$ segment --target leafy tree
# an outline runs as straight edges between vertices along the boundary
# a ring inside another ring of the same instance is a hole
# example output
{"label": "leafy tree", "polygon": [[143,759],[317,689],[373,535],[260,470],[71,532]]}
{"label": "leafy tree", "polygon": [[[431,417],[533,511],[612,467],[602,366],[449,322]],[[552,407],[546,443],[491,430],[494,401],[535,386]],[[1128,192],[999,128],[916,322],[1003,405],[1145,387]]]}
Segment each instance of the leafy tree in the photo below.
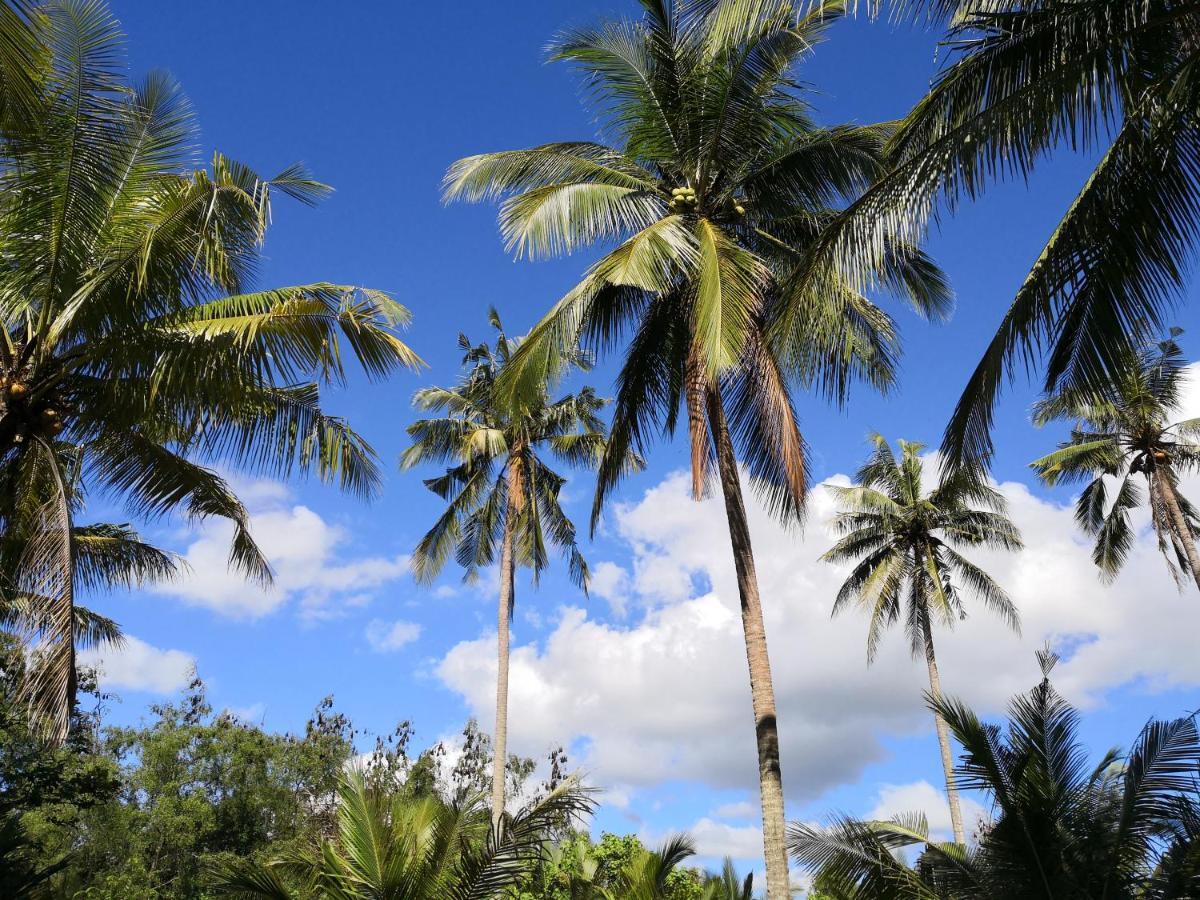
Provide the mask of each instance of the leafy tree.
{"label": "leafy tree", "polygon": [[[554,545],[567,557],[570,577],[586,590],[588,569],[577,544],[575,527],[561,507],[559,498],[565,479],[548,465],[547,456],[574,466],[593,466],[603,452],[606,432],[598,414],[605,402],[587,387],[552,402],[547,381],[532,385],[519,397],[505,397],[495,389],[497,372],[509,359],[516,342],[506,337],[496,310],[490,310],[490,321],[497,334],[494,349],[486,343],[473,346],[465,334],[459,337],[466,374],[454,388],[433,387],[417,391],[413,402],[420,410],[440,415],[417,421],[407,429],[413,442],[400,459],[405,470],[427,462],[452,463],[442,476],[425,481],[428,487],[447,502],[446,510],[417,545],[412,565],[417,579],[427,583],[437,577],[452,553],[471,579],[495,561],[499,546],[498,663],[491,804],[493,819],[498,822],[504,813],[507,754],[507,706],[511,616],[515,601],[515,575],[518,565],[531,569],[536,579],[548,564],[547,545]],[[575,356],[575,364],[586,365],[584,358]]]}
{"label": "leafy tree", "polygon": [[[932,841],[923,815],[904,815],[883,823],[836,819],[829,829],[793,824],[788,842],[797,861],[815,870],[822,895],[838,900],[908,897],[947,900],[1016,900],[1020,898],[1111,898],[1115,900],[1170,900],[1194,897],[1200,873],[1200,741],[1194,716],[1147,724],[1126,756],[1113,749],[1091,765],[1079,740],[1079,715],[1055,690],[1048,677],[1057,658],[1048,651],[1040,655],[1044,678],[1037,688],[1011,701],[1007,735],[998,725],[984,724],[960,702],[930,699],[930,706],[945,719],[966,752],[957,771],[964,787],[983,791],[992,801],[995,819],[981,829],[977,847]],[[914,867],[907,866],[900,851],[912,846],[921,850]]]}
{"label": "leafy tree", "polygon": [[[1179,476],[1200,464],[1200,419],[1173,421],[1185,380],[1185,360],[1175,339],[1182,331],[1174,328],[1171,339],[1128,356],[1122,369],[1104,387],[1080,391],[1065,391],[1038,404],[1033,414],[1036,425],[1062,420],[1074,421],[1071,437],[1054,452],[1030,464],[1046,484],[1088,482],[1076,503],[1075,521],[1096,541],[1092,555],[1102,577],[1114,578],[1126,560],[1137,536],[1129,515],[1147,501],[1159,545],[1172,576],[1180,583],[1181,572],[1200,584],[1200,557],[1195,546],[1200,524],[1196,510],[1179,491]],[[1119,485],[1110,503],[1107,479],[1116,479]],[[1145,497],[1137,483],[1145,479]]]}
{"label": "leafy tree", "polygon": [[555,43],[552,56],[581,68],[614,146],[576,140],[470,157],[453,164],[446,179],[447,199],[503,198],[500,229],[517,255],[545,256],[600,243],[608,250],[533,330],[515,354],[500,383],[514,394],[544,379],[575,346],[609,350],[630,335],[618,383],[608,450],[601,462],[592,523],[624,472],[630,450],[642,455],[653,431],[673,432],[683,409],[689,427],[694,493],[703,494],[714,457],[725,501],[745,630],[759,765],[769,897],[776,900],[789,896],[776,710],[761,605],[738,465],[739,459],[773,512],[792,522],[801,517],[807,480],[805,450],[790,397],[796,382],[840,400],[857,377],[882,387],[891,382],[898,345],[893,321],[863,293],[872,286],[904,294],[923,315],[942,316],[949,309],[949,291],[937,268],[914,247],[891,232],[881,239],[885,249],[841,270],[810,252],[827,225],[885,169],[882,151],[890,126],[820,128],[814,124],[792,71],[842,11],[840,2],[806,15],[807,4],[762,0],[703,3],[643,0],[640,21],[614,21],[569,32]]}
{"label": "leafy tree", "polygon": [[[884,437],[872,435],[875,451],[857,474],[854,487],[829,487],[843,508],[832,521],[841,538],[822,559],[855,564],[835,599],[834,615],[856,602],[869,612],[868,661],[873,659],[884,629],[903,618],[914,658],[926,659],[931,695],[937,701],[942,695],[933,639],[934,621],[948,627],[966,615],[959,584],[964,585],[1015,630],[1019,629],[1019,615],[1006,593],[989,575],[961,554],[959,548],[989,546],[1014,551],[1022,548],[1018,530],[1005,515],[1006,502],[978,470],[962,468],[947,474],[929,494],[923,490],[922,444],[900,441],[901,457],[898,461]],[[935,715],[955,842],[966,844],[946,722]]]}
{"label": "leafy tree", "polygon": [[[380,479],[371,447],[342,421],[321,411],[320,385],[344,380],[346,350],[374,377],[420,361],[394,334],[408,312],[379,291],[322,283],[249,292],[276,193],[312,205],[329,190],[296,165],[267,180],[218,152],[208,168],[195,168],[192,111],[173,80],[160,72],[131,87],[126,84],[119,28],[102,1],[50,0],[26,18],[5,5],[0,21],[0,80],[5,102],[30,86],[31,116],[0,117],[0,451],[0,533],[26,543],[18,568],[8,573],[19,595],[44,599],[23,629],[41,652],[29,684],[33,701],[54,740],[65,739],[75,690],[75,512],[81,488],[91,486],[123,499],[139,519],[179,511],[190,518],[222,516],[235,524],[230,563],[250,576],[269,580],[270,568],[248,532],[246,511],[225,481],[204,463],[220,463],[278,474],[308,470],[360,494],[371,494]],[[18,22],[33,29],[41,48],[25,85],[4,76]]]}
{"label": "leafy tree", "polygon": [[398,900],[435,900],[497,897],[518,883],[527,870],[542,856],[545,831],[563,816],[580,816],[592,808],[586,792],[573,782],[510,817],[492,820],[481,796],[465,805],[448,804],[434,797],[419,799],[369,790],[361,775],[351,774],[343,779],[338,801],[339,839],[324,844],[318,852],[300,852],[263,864],[233,864],[218,869],[214,885],[219,895],[247,897],[292,898],[304,897],[361,898],[389,897]]}
{"label": "leafy tree", "polygon": [[945,66],[888,143],[894,170],[844,218],[827,244],[836,256],[878,245],[881,227],[917,230],[941,196],[953,209],[965,198],[977,198],[994,179],[1027,177],[1040,160],[1064,145],[1099,161],[1045,244],[966,386],[944,438],[949,459],[983,461],[992,453],[991,427],[996,400],[1014,367],[1045,352],[1044,392],[1080,391],[1120,376],[1127,357],[1164,329],[1170,310],[1183,298],[1200,222],[1200,146],[1196,119],[1200,84],[1193,53],[1200,12],[1195,3],[1161,0],[893,0],[894,8],[949,24]]}
{"label": "leafy tree", "polygon": [[634,835],[619,835],[605,832],[598,843],[593,843],[587,834],[574,834],[552,846],[542,864],[536,869],[516,896],[517,900],[703,900],[725,900],[722,894],[712,892],[702,873],[683,866],[682,862],[695,852],[689,839],[681,836],[668,840],[657,850],[651,851]]}

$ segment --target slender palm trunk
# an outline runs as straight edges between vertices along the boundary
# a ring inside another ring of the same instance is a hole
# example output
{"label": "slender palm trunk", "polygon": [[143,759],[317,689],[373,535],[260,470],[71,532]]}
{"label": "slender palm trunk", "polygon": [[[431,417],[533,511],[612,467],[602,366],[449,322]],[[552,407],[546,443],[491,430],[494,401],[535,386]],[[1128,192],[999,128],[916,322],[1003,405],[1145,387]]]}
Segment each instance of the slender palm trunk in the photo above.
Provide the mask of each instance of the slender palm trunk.
{"label": "slender palm trunk", "polygon": [[1192,577],[1200,590],[1200,554],[1197,550],[1195,538],[1179,504],[1175,486],[1172,480],[1157,471],[1155,475],[1159,495],[1162,499],[1173,531],[1188,560]]}
{"label": "slender palm trunk", "polygon": [[735,455],[718,388],[714,385],[708,393],[708,416],[714,439],[719,473],[725,504],[738,584],[756,733],[768,900],[787,900],[791,897],[785,836],[785,814],[780,762],[776,707],[765,632],[751,541]]}
{"label": "slender palm trunk", "polygon": [[[965,833],[962,820],[961,808],[953,768],[953,758],[947,724],[940,714],[935,713],[935,723],[944,771],[947,797],[950,811],[954,839],[957,844],[965,845]],[[928,617],[923,622],[925,653],[928,670],[931,696],[936,700],[941,700],[942,694],[938,669],[936,661],[932,633]]]}
{"label": "slender palm trunk", "polygon": [[510,501],[505,522],[500,561],[500,586],[497,616],[498,668],[496,691],[496,717],[493,735],[494,751],[491,797],[492,822],[498,827],[505,809],[505,789],[507,750],[507,716],[510,644],[510,614],[513,602],[514,580],[513,529],[514,508]]}

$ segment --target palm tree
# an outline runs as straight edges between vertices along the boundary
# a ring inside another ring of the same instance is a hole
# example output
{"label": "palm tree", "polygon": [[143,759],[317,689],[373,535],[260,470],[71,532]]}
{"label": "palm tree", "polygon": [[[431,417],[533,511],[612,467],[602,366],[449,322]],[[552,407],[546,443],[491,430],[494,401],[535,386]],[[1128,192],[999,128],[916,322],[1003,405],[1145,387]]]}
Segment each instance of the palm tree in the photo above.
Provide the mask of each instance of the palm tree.
{"label": "palm tree", "polygon": [[[1114,578],[1124,564],[1137,536],[1129,514],[1147,499],[1160,549],[1177,584],[1184,573],[1200,584],[1200,558],[1196,547],[1200,516],[1179,490],[1179,475],[1200,466],[1200,419],[1173,421],[1185,379],[1185,360],[1174,338],[1183,332],[1172,328],[1170,339],[1128,357],[1124,366],[1105,387],[1084,391],[1065,391],[1036,405],[1033,418],[1039,426],[1058,420],[1074,420],[1071,437],[1054,452],[1030,464],[1047,485],[1088,481],[1077,501],[1075,517],[1080,526],[1096,540],[1092,556],[1103,578]],[[1110,504],[1106,479],[1115,479],[1120,483]],[[1146,481],[1146,499],[1137,483],[1139,474]]]}
{"label": "palm tree", "polygon": [[[843,507],[832,523],[841,538],[822,558],[827,561],[855,563],[832,608],[835,615],[854,602],[869,611],[868,660],[873,660],[884,630],[903,616],[914,658],[926,659],[932,699],[939,702],[942,694],[933,638],[934,621],[949,627],[966,615],[959,584],[963,584],[1015,630],[1019,630],[1019,615],[1004,590],[985,572],[960,554],[960,548],[986,546],[1018,551],[1022,546],[1018,530],[1005,515],[1005,500],[976,470],[964,468],[947,474],[928,495],[923,490],[922,444],[900,441],[901,457],[898,461],[884,438],[872,435],[875,451],[857,474],[855,487],[828,487]],[[964,844],[966,839],[953,769],[952,752],[945,720],[935,715],[955,843]]]}
{"label": "palm tree", "polygon": [[488,810],[481,798],[457,806],[436,797],[415,798],[370,789],[361,774],[349,774],[339,790],[338,840],[325,843],[317,852],[308,851],[265,863],[248,862],[225,865],[214,872],[213,887],[218,895],[283,900],[312,897],[345,900],[387,897],[391,900],[482,900],[504,896],[543,855],[546,834],[562,821],[580,818],[593,808],[589,795],[572,780],[500,824],[490,824]]}
{"label": "palm tree", "polygon": [[642,20],[609,22],[568,33],[556,42],[553,57],[581,68],[615,145],[576,141],[469,157],[452,165],[446,180],[447,199],[503,198],[500,229],[517,255],[544,256],[601,243],[609,250],[532,331],[500,381],[511,393],[542,380],[563,352],[579,345],[603,352],[631,335],[618,381],[608,452],[600,464],[592,525],[624,471],[628,451],[643,453],[654,431],[673,433],[683,408],[690,437],[693,492],[702,496],[714,457],[729,524],[745,635],[755,727],[769,898],[781,900],[789,894],[777,714],[738,458],[771,511],[786,521],[800,520],[806,491],[806,454],[790,396],[795,383],[842,401],[856,378],[884,388],[892,380],[898,345],[892,319],[856,288],[868,281],[905,295],[920,312],[939,317],[950,308],[949,290],[936,267],[912,245],[891,237],[852,283],[807,252],[828,221],[882,173],[886,126],[820,128],[814,124],[791,71],[840,12],[840,6],[804,16],[790,1],[738,0],[705,4],[642,0]]}
{"label": "palm tree", "polygon": [[993,449],[990,433],[996,401],[1014,367],[1045,353],[1044,392],[1083,389],[1119,375],[1124,358],[1163,330],[1170,312],[1184,297],[1200,224],[1200,141],[1197,118],[1200,72],[1194,64],[1200,9],[1195,3],[1147,0],[891,0],[895,10],[949,23],[947,63],[887,145],[895,169],[831,230],[826,247],[835,257],[878,246],[881,228],[917,234],[941,197],[953,210],[964,198],[976,198],[994,179],[1027,177],[1039,161],[1064,144],[1099,161],[1045,244],[963,392],[943,441],[948,461],[986,461]]}
{"label": "palm tree", "polygon": [[743,880],[739,877],[731,857],[726,857],[723,861],[721,875],[711,877],[706,881],[701,896],[701,900],[753,900],[753,873],[748,873]]}
{"label": "palm tree", "polygon": [[[494,350],[487,344],[472,345],[464,334],[459,337],[466,374],[454,388],[433,387],[417,391],[413,403],[418,409],[440,415],[419,420],[407,429],[413,441],[400,460],[404,470],[426,462],[452,463],[443,475],[424,483],[448,504],[445,511],[418,544],[412,562],[417,581],[428,583],[437,577],[452,553],[472,581],[481,569],[494,563],[499,545],[498,664],[491,801],[493,818],[499,822],[504,813],[507,754],[507,708],[510,623],[515,600],[515,571],[518,566],[530,567],[536,580],[548,564],[547,544],[556,546],[566,555],[571,579],[586,591],[589,570],[577,544],[576,529],[560,505],[560,492],[566,480],[547,465],[546,454],[572,466],[594,466],[604,450],[605,432],[597,413],[606,403],[587,387],[551,402],[548,383],[538,384],[514,401],[495,390],[496,377],[518,342],[507,338],[494,308],[489,321],[497,333]],[[586,367],[586,359],[577,355],[575,365]]]}
{"label": "palm tree", "polygon": [[[190,108],[171,78],[156,72],[132,89],[125,84],[119,27],[102,2],[51,0],[27,20],[44,50],[33,78],[35,116],[0,117],[0,523],[0,534],[20,536],[27,550],[11,575],[19,594],[46,599],[34,628],[43,665],[33,683],[32,703],[56,740],[64,736],[74,688],[74,510],[84,489],[103,490],[124,500],[134,516],[144,519],[180,512],[190,519],[220,516],[235,523],[230,563],[250,576],[269,581],[271,570],[250,535],[245,509],[212,464],[283,476],[300,468],[363,495],[375,491],[380,479],[372,448],[342,421],[321,411],[320,384],[344,381],[347,348],[373,378],[420,361],[394,334],[408,312],[381,292],[323,283],[248,292],[277,192],[311,205],[329,190],[296,165],[267,180],[218,152],[209,168],[194,168],[195,130]],[[0,17],[0,46],[8,39],[10,18]]]}
{"label": "palm tree", "polygon": [[[1114,749],[1091,765],[1079,736],[1079,717],[1048,681],[1055,657],[1048,652],[1040,655],[1045,677],[1039,686],[1011,702],[1007,737],[997,725],[985,724],[958,701],[931,699],[930,706],[945,719],[966,752],[959,770],[963,785],[985,792],[991,798],[994,818],[981,829],[977,848],[931,841],[923,815],[905,815],[883,823],[838,819],[827,829],[805,825],[792,825],[789,844],[796,860],[816,872],[820,895],[835,900],[880,900],[901,897],[929,900],[1020,900],[1027,898],[1110,898],[1114,900],[1176,900],[1195,897],[1200,875],[1200,741],[1194,716],[1146,724],[1127,756]],[[907,865],[900,851],[913,846],[922,850],[914,868]]]}

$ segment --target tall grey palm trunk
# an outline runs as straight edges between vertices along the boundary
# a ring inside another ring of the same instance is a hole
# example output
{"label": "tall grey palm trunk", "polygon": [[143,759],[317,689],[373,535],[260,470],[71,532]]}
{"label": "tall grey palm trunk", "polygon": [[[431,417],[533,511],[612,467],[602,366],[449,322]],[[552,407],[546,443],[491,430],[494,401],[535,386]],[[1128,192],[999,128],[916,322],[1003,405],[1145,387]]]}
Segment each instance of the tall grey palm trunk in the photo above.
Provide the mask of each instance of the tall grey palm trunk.
{"label": "tall grey palm trunk", "polygon": [[1195,537],[1182,511],[1173,479],[1164,475],[1161,471],[1156,471],[1155,476],[1159,495],[1162,499],[1177,542],[1185,553],[1193,580],[1200,590],[1200,554],[1197,550]]}
{"label": "tall grey palm trunk", "polygon": [[507,749],[507,718],[510,642],[510,623],[514,586],[513,521],[516,512],[510,499],[506,517],[502,542],[500,565],[500,584],[497,617],[497,639],[498,667],[496,691],[496,712],[493,736],[493,769],[491,791],[491,812],[493,824],[498,827],[505,809],[505,790]]}
{"label": "tall grey palm trunk", "polygon": [[718,388],[714,385],[708,392],[708,416],[714,439],[719,473],[725,504],[738,585],[755,723],[768,900],[788,900],[791,896],[785,835],[785,813],[781,774],[776,707],[765,632],[751,540],[735,455]]}
{"label": "tall grey palm trunk", "polygon": [[[959,797],[954,774],[952,752],[947,724],[939,713],[935,713],[935,722],[944,772],[947,798],[950,812],[954,841],[962,846],[966,844]],[[942,700],[940,677],[936,661],[933,638],[929,620],[927,615],[923,621],[924,644],[930,687],[930,695],[936,700]]]}

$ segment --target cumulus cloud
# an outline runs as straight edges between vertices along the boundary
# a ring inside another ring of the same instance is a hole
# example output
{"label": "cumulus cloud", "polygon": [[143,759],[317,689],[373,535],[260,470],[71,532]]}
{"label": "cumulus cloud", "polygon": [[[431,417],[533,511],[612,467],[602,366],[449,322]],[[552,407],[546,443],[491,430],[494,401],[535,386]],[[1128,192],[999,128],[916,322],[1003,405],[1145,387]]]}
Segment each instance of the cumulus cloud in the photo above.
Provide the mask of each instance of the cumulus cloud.
{"label": "cumulus cloud", "polygon": [[195,668],[195,657],[178,649],[159,649],[136,637],[127,636],[120,647],[93,648],[80,653],[80,664],[97,668],[101,687],[116,688],[160,694],[173,693],[186,685],[191,678]]}
{"label": "cumulus cloud", "polygon": [[260,618],[296,598],[302,618],[316,620],[340,616],[346,608],[365,605],[372,600],[371,591],[407,575],[410,569],[407,555],[342,559],[338,550],[350,538],[345,529],[328,522],[309,507],[293,503],[286,487],[270,480],[237,484],[238,493],[251,511],[251,532],[273,567],[276,583],[266,588],[248,582],[238,573],[229,569],[228,556],[232,526],[221,520],[209,520],[193,531],[183,554],[191,570],[177,581],[157,586],[155,590],[233,618]]}
{"label": "cumulus cloud", "polygon": [[[514,648],[509,702],[523,713],[510,738],[516,752],[531,752],[570,735],[583,751],[584,764],[599,782],[644,786],[670,779],[692,780],[723,789],[755,786],[754,738],[736,589],[723,511],[716,497],[697,505],[689,501],[687,476],[678,472],[644,493],[641,500],[615,511],[616,534],[631,546],[634,562],[627,603],[639,602],[644,614],[629,626],[594,620],[582,608],[567,608],[543,641]],[[1087,543],[1077,535],[1070,507],[1037,496],[1021,483],[1001,486],[1029,548],[1022,554],[976,553],[973,557],[1005,585],[1023,613],[1023,636],[1016,636],[979,606],[954,631],[937,635],[944,687],[990,714],[1037,679],[1033,651],[1049,639],[1068,654],[1055,676],[1060,689],[1079,704],[1095,705],[1114,687],[1132,684],[1150,688],[1200,684],[1200,657],[1193,648],[1200,612],[1192,598],[1180,596],[1161,564],[1152,536],[1144,533],[1122,576],[1110,587],[1098,583]],[[925,668],[912,662],[902,634],[890,635],[872,668],[865,664],[865,622],[852,612],[830,621],[830,603],[847,571],[816,561],[834,539],[823,524],[834,511],[832,495],[822,487],[812,492],[810,526],[802,535],[782,528],[754,505],[751,517],[779,708],[786,790],[793,801],[811,800],[833,785],[855,781],[869,764],[882,758],[887,735],[930,732],[933,722],[922,701]],[[491,707],[495,667],[493,634],[452,647],[437,673],[482,718]]]}
{"label": "cumulus cloud", "polygon": [[[876,804],[865,816],[866,819],[885,820],[900,814],[913,813],[923,813],[926,817],[930,832],[935,838],[949,840],[952,836],[952,825],[946,796],[943,790],[936,788],[927,781],[922,780],[906,784],[885,784],[880,787]],[[968,835],[974,833],[978,825],[986,816],[986,812],[980,804],[969,796],[960,794],[964,829]]]}
{"label": "cumulus cloud", "polygon": [[615,616],[623,619],[627,614],[627,602],[630,586],[629,573],[622,567],[610,561],[601,561],[591,568],[589,583],[589,592],[607,602]]}
{"label": "cumulus cloud", "polygon": [[403,621],[388,622],[378,619],[374,619],[367,626],[365,632],[366,639],[371,648],[377,652],[392,652],[400,649],[418,639],[421,633],[421,628],[419,624]]}

